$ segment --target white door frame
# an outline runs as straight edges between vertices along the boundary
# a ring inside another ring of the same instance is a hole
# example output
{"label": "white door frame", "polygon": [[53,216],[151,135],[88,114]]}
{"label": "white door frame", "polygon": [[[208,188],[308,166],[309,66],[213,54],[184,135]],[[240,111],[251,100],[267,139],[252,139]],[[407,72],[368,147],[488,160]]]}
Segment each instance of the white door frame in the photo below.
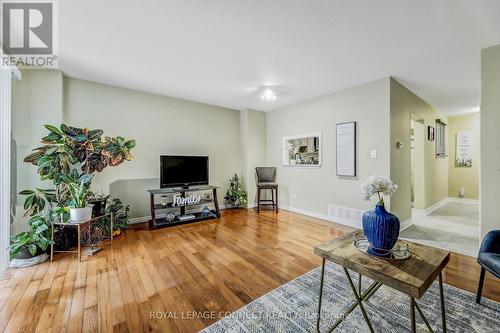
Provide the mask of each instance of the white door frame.
{"label": "white door frame", "polygon": [[3,63],[3,53],[1,43],[0,45],[0,74],[0,272],[3,272],[8,266],[10,259],[8,247],[10,244],[10,216],[11,204],[10,199],[11,195],[10,191],[11,173],[10,167],[11,163],[11,79],[21,79],[21,74],[17,68],[11,68]]}

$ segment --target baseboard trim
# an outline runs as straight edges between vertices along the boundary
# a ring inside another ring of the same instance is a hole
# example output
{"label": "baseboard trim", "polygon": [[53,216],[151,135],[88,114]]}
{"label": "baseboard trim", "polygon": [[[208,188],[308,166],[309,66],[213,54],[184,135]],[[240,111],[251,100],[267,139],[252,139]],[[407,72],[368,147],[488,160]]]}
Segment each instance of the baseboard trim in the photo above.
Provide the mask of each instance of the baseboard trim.
{"label": "baseboard trim", "polygon": [[444,199],[425,209],[425,215],[429,215],[430,214],[447,203],[449,202],[449,200],[448,198],[444,198]]}
{"label": "baseboard trim", "polygon": [[414,223],[413,219],[409,218],[411,219],[408,219],[400,223],[400,232],[404,230],[414,224]]}
{"label": "baseboard trim", "polygon": [[[330,222],[350,227],[357,229],[362,229],[362,222],[350,219],[340,218],[336,217],[336,218],[332,217],[322,214],[305,210],[287,206],[281,206],[282,209],[296,213],[316,218]],[[401,231],[413,225],[414,221],[412,219],[408,219],[400,223],[400,229]]]}
{"label": "baseboard trim", "polygon": [[[327,215],[322,214],[289,206],[284,206],[282,205],[278,208],[285,210],[307,216],[319,219],[325,221],[350,227],[357,229],[362,229],[362,222],[349,219],[341,218],[333,218]],[[151,216],[144,216],[140,217],[130,218],[128,224],[132,225],[135,224],[144,223],[148,222],[151,218]],[[407,228],[413,224],[413,219],[409,219],[404,221],[400,225],[400,229],[401,231]],[[255,208],[257,205],[248,205],[247,209]],[[160,218],[161,217],[166,214],[159,214]],[[224,206],[221,210],[226,208]]]}
{"label": "baseboard trim", "polygon": [[424,210],[420,209],[412,209],[412,218],[418,218],[423,217],[429,215],[439,208],[448,203],[453,202],[462,203],[475,204],[479,204],[480,202],[479,200],[475,199],[460,198],[454,197],[447,197],[429,207]]}
{"label": "baseboard trim", "polygon": [[128,224],[130,225],[144,223],[148,222],[151,218],[151,216],[144,216],[142,217],[129,218],[128,220]]}
{"label": "baseboard trim", "polygon": [[480,200],[476,199],[463,198],[453,197],[448,197],[448,202],[468,203],[473,204],[479,204],[480,202]]}
{"label": "baseboard trim", "polygon": [[361,222],[360,220],[358,224],[357,221],[347,219],[337,218],[333,218],[327,215],[322,214],[297,208],[294,207],[286,206],[281,205],[279,208],[285,210],[296,213],[316,218],[330,222],[347,226],[352,227],[357,229],[361,229]]}

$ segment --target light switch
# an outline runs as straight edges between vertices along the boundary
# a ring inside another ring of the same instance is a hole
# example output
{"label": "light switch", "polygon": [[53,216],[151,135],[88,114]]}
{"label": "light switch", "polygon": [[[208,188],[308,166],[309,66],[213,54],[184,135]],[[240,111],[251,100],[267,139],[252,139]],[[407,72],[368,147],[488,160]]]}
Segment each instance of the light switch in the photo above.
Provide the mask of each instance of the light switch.
{"label": "light switch", "polygon": [[377,151],[375,150],[371,150],[370,153],[370,157],[374,159],[377,158]]}

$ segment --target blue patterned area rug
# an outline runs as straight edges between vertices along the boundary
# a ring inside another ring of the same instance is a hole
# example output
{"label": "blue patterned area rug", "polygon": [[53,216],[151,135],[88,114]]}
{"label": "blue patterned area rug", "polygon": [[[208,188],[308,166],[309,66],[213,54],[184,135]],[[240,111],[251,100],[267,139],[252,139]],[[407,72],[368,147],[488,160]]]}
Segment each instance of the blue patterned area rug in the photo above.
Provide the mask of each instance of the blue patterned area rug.
{"label": "blue patterned area rug", "polygon": [[[319,267],[272,291],[205,329],[202,333],[251,332],[315,332],[321,267]],[[447,319],[447,328],[449,332],[500,332],[500,304],[483,298],[481,306],[475,303],[475,295],[444,283],[445,304]],[[410,332],[410,317],[409,296],[383,285],[368,301],[364,302],[369,317],[376,332]],[[331,326],[354,301],[352,291],[342,268],[328,262],[325,273],[325,282],[323,296],[322,321],[321,328],[322,332]],[[417,302],[435,332],[442,332],[438,282],[435,282],[421,299]],[[333,332],[369,332],[358,306]],[[427,328],[416,310],[417,332],[427,332]],[[363,291],[373,282],[363,277]],[[357,286],[357,274],[351,271],[351,277]]]}

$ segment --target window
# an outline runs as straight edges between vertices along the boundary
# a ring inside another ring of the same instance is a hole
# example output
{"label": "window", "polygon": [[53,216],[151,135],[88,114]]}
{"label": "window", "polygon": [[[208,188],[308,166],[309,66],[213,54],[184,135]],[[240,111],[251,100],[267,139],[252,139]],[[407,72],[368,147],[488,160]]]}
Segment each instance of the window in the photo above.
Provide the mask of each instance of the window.
{"label": "window", "polygon": [[446,127],[447,125],[439,119],[437,119],[436,122],[436,133],[435,137],[436,149],[436,157],[439,158],[443,158],[448,156],[448,149],[446,137]]}

